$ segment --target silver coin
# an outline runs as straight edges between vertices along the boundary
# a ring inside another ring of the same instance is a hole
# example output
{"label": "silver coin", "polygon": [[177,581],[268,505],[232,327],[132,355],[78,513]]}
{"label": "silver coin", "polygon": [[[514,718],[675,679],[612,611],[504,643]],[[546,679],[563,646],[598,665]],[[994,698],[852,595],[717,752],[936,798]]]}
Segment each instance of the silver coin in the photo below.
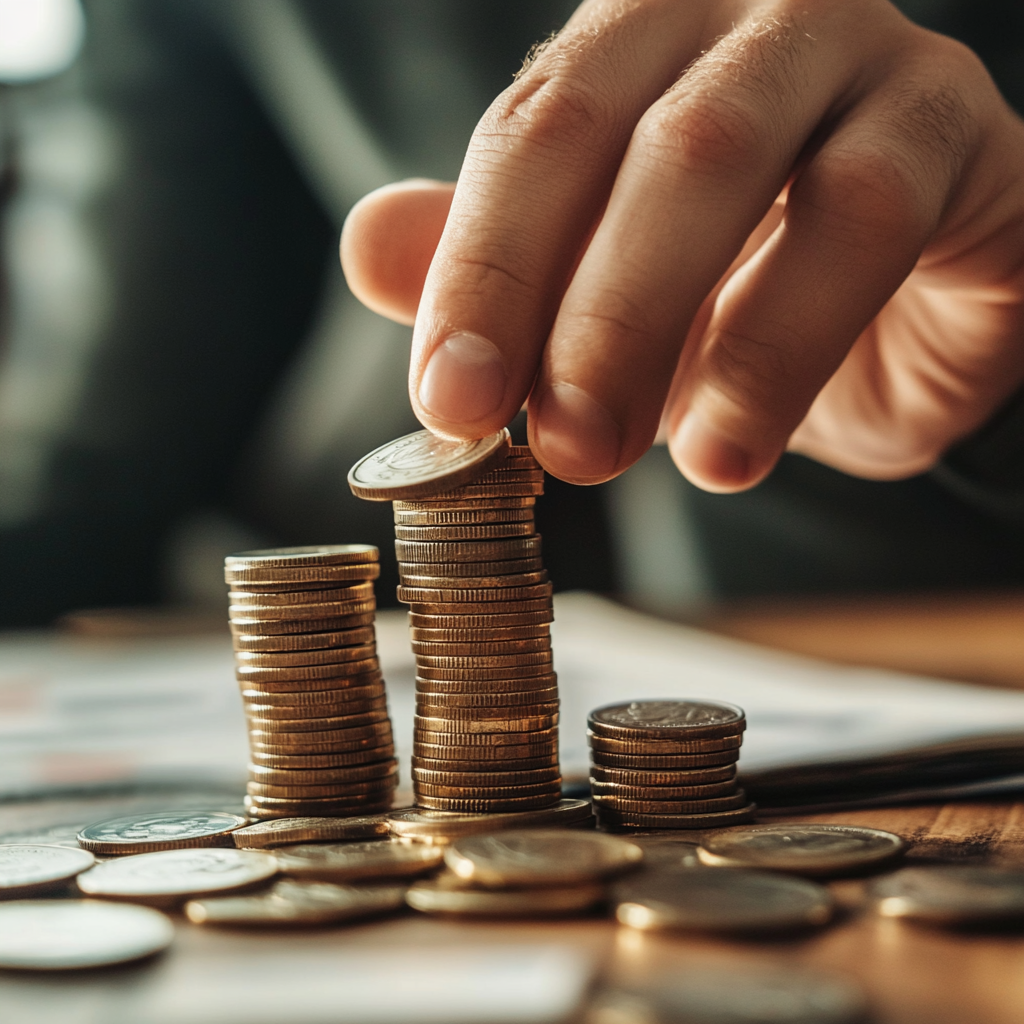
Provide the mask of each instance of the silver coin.
{"label": "silver coin", "polygon": [[478,477],[507,457],[510,445],[510,436],[506,428],[487,437],[472,441],[451,441],[424,429],[385,444],[362,458],[349,470],[348,481],[353,494],[371,500],[412,500],[456,488]]}
{"label": "silver coin", "polygon": [[130,961],[152,955],[164,949],[171,943],[174,933],[173,925],[166,916],[150,908],[89,900],[20,900],[0,904],[0,967],[16,969],[55,970],[98,967]]}
{"label": "silver coin", "polygon": [[54,885],[72,878],[96,864],[95,857],[85,850],[46,845],[13,845],[0,845],[0,897],[22,896],[44,891]]}
{"label": "silver coin", "polygon": [[102,821],[87,826],[78,833],[78,842],[82,847],[95,853],[108,854],[139,853],[190,847],[232,846],[231,831],[247,824],[247,819],[241,815],[217,811],[213,812],[192,811],[188,812],[161,812],[128,816]]}
{"label": "silver coin", "polygon": [[1024,871],[982,866],[907,867],[872,884],[870,895],[876,902],[878,912],[884,916],[909,918],[931,923],[964,924],[1003,921],[1024,921]]}
{"label": "silver coin", "polygon": [[733,705],[717,702],[690,700],[648,700],[607,705],[592,711],[588,717],[588,725],[595,734],[614,739],[683,739],[706,738],[734,733],[745,729],[745,718],[743,710]]}

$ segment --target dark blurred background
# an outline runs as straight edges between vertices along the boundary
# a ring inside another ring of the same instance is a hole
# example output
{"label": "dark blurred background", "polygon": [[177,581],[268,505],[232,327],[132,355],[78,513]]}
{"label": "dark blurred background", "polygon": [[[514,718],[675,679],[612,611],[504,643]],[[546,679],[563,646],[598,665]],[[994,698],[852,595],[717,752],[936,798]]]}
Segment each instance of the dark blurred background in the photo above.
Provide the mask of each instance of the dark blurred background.
{"label": "dark blurred background", "polygon": [[[337,261],[337,237],[346,212],[362,193],[408,175],[454,179],[475,121],[514,74],[531,45],[562,25],[574,6],[561,0],[482,3],[477,0],[173,0],[0,0],[0,626],[42,625],[73,609],[107,606],[223,607],[222,558],[232,550],[289,544],[364,541],[391,548],[391,506],[358,501],[347,492],[345,471],[365,451],[416,427],[404,388],[410,332],[363,310],[347,292]],[[861,481],[789,455],[765,483],[741,496],[710,496],[687,484],[657,448],[619,480],[592,489],[550,481],[536,512],[556,588],[612,591],[647,607],[679,610],[750,597],[1000,588],[1024,581],[1024,525],[941,471],[894,484]],[[903,9],[916,20],[962,39],[982,54],[1011,103],[1024,105],[1024,6],[1017,0],[904,0]],[[388,606],[396,578],[387,556],[378,601]]]}

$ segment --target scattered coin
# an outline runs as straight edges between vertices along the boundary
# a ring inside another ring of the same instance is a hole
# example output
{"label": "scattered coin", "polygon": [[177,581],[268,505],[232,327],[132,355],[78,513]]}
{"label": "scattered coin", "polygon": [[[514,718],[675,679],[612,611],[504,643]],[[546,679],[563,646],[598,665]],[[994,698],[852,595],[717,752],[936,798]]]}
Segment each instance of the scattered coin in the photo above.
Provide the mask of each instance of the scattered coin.
{"label": "scattered coin", "polygon": [[591,821],[591,810],[588,801],[563,798],[551,807],[541,810],[496,814],[472,814],[423,809],[411,809],[393,812],[388,818],[392,835],[401,838],[429,840],[439,838],[452,838],[507,829],[559,827]]}
{"label": "scattered coin", "polygon": [[460,878],[472,884],[486,888],[522,888],[580,884],[594,882],[620,874],[639,866],[644,856],[641,848],[635,844],[603,834],[536,829],[469,836],[457,839],[445,850],[444,859],[449,869]]}
{"label": "scattered coin", "polygon": [[437,847],[421,844],[414,845],[385,840],[381,841],[317,844],[305,844],[275,849],[275,854],[280,871],[298,879],[337,882],[363,881],[369,879],[403,878],[421,875],[436,868],[442,861],[442,853]]}
{"label": "scattered coin", "polygon": [[699,848],[697,844],[681,840],[666,838],[661,835],[649,836],[630,834],[630,841],[641,847],[644,855],[643,866],[646,871],[654,871],[677,868],[693,868],[702,866],[698,853]]}
{"label": "scattered coin", "polygon": [[201,812],[167,812],[121,817],[88,825],[78,835],[78,841],[84,850],[107,855],[132,854],[193,847],[232,846],[231,832],[247,823],[244,816],[223,812]]}
{"label": "scattered coin", "polygon": [[442,876],[415,883],[406,893],[406,901],[412,908],[425,913],[470,917],[492,917],[503,918],[564,916],[589,910],[606,898],[603,886],[592,884],[549,888],[508,890],[504,891],[460,888],[460,880],[453,886]]}
{"label": "scattered coin", "polygon": [[174,934],[173,925],[165,915],[145,907],[113,904],[94,900],[19,900],[0,904],[0,967],[23,970],[56,970],[100,967],[136,960],[155,954],[170,945]]}
{"label": "scattered coin", "polygon": [[277,863],[271,855],[256,851],[232,849],[174,849],[121,858],[99,864],[77,877],[78,887],[86,894],[108,898],[163,905],[173,905],[193,895],[221,892],[242,888],[270,879],[277,871]]}
{"label": "scattered coin", "polygon": [[405,907],[406,886],[398,885],[362,886],[345,886],[322,882],[300,882],[283,880],[278,882],[268,892],[241,896],[218,897],[189,901],[184,908],[185,914],[193,923],[228,926],[309,926],[380,916]]}
{"label": "scattered coin", "polygon": [[602,807],[597,809],[597,817],[599,825],[617,828],[627,828],[706,829],[719,828],[731,825],[743,824],[750,821],[756,808],[753,803],[733,810],[688,814],[660,814],[623,811]]}
{"label": "scattered coin", "polygon": [[384,840],[389,834],[388,816],[384,814],[345,818],[315,817],[280,818],[249,825],[236,831],[231,835],[237,848],[259,848],[310,842],[336,842],[348,840],[365,840],[377,837]]}
{"label": "scattered coin", "polygon": [[46,845],[9,844],[0,846],[0,898],[22,897],[40,893],[71,879],[94,865],[95,857],[85,850]]}
{"label": "scattered coin", "polygon": [[875,882],[869,889],[881,916],[900,917],[933,924],[961,925],[1017,921],[1024,921],[1024,871],[984,866],[917,866],[904,868]]}
{"label": "scattered coin", "polygon": [[729,933],[764,933],[790,931],[825,924],[833,913],[833,899],[827,888],[808,880],[744,869],[719,870],[708,868],[696,868],[686,871],[662,871],[644,872],[617,884],[613,892],[617,920],[621,923],[642,930],[677,929]]}
{"label": "scattered coin", "polygon": [[821,876],[866,870],[891,860],[903,853],[906,844],[897,836],[884,831],[858,826],[819,824],[779,825],[752,825],[714,834],[704,839],[699,854],[703,863],[714,866],[746,867],[789,872],[802,875]]}

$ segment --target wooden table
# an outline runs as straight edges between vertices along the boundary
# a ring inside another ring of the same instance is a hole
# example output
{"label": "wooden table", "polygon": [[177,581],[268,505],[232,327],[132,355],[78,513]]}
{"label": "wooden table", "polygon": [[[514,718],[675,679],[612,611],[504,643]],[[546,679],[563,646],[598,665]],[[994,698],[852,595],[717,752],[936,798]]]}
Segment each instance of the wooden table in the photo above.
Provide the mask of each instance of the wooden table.
{"label": "wooden table", "polygon": [[[839,973],[856,980],[866,989],[879,1024],[1016,1024],[1024,1020],[1024,931],[957,932],[925,928],[875,916],[865,906],[862,881],[833,882],[842,910],[837,923],[811,935],[769,943],[635,932],[599,917],[553,923],[469,923],[439,920],[411,914],[364,925],[286,934],[207,930],[180,920],[176,945],[169,954],[150,963],[93,973],[90,977],[39,978],[15,975],[0,976],[0,1017],[21,1023],[119,1021],[113,1008],[124,993],[167,983],[188,984],[192,969],[208,977],[210,965],[267,961],[286,949],[292,954],[375,950],[457,950],[521,943],[542,943],[578,948],[596,959],[602,982],[642,980],[684,966],[718,965],[740,972],[747,965],[802,965]],[[798,816],[780,820],[842,822],[870,825],[897,833],[911,843],[910,860],[920,862],[1020,863],[1024,867],[1024,802],[996,801],[919,806]],[[0,836],[17,834],[61,840],[81,822],[170,802],[171,798],[123,797],[0,806]],[[957,636],[962,638],[948,674],[970,679],[972,659],[989,666],[975,678],[993,680],[989,652],[979,649],[978,636],[1002,635],[1007,650],[1020,649],[1019,621],[1002,605],[990,615],[981,614],[978,604],[964,603]],[[890,605],[885,617],[888,649],[897,653],[888,663],[865,636],[863,645],[874,652],[863,661],[918,669],[911,652],[915,642],[899,647],[899,605]],[[907,636],[917,636],[927,618],[920,604],[908,606]],[[784,647],[797,648],[798,621],[791,610],[780,633]],[[724,632],[747,636],[735,623],[751,611],[720,616],[717,625]],[[942,603],[933,625],[949,641],[950,604]],[[1016,682],[1010,656],[997,675],[1002,686]],[[178,794],[172,799],[186,803],[209,801],[209,794]],[[771,616],[761,612],[758,639],[772,639],[764,624]],[[840,653],[846,661],[857,661],[848,642]],[[817,654],[829,647],[819,634]],[[925,649],[935,671],[934,649]],[[819,603],[811,617],[825,614]],[[259,994],[238,993],[242,1001]],[[298,1015],[289,1024],[304,1024]]]}

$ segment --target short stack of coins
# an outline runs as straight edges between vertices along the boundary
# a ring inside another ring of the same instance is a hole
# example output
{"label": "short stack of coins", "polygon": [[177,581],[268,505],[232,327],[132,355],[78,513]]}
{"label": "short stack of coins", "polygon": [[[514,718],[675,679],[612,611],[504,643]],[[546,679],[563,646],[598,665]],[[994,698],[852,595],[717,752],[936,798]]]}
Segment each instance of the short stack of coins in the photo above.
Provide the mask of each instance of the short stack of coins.
{"label": "short stack of coins", "polygon": [[591,790],[599,824],[611,828],[674,829],[705,829],[750,822],[755,808],[736,784],[737,761],[746,724],[743,710],[734,706],[706,701],[658,700],[616,704],[597,709],[588,716],[588,733],[591,755]]}
{"label": "short stack of coins", "polygon": [[558,693],[551,652],[552,588],[541,560],[541,539],[534,529],[533,505],[543,490],[543,472],[526,446],[513,446],[501,464],[470,483],[424,500],[393,502],[400,578],[399,600],[409,603],[412,644],[417,666],[413,777],[416,804],[434,810],[487,812],[530,810],[557,804],[561,787],[557,743]]}
{"label": "short stack of coins", "polygon": [[397,765],[383,679],[376,653],[373,580],[379,576],[378,549],[369,545],[337,545],[247,552],[227,557],[224,576],[231,589],[229,615],[239,681],[248,722],[251,754],[246,810],[254,818],[365,814],[390,808],[397,780]]}

